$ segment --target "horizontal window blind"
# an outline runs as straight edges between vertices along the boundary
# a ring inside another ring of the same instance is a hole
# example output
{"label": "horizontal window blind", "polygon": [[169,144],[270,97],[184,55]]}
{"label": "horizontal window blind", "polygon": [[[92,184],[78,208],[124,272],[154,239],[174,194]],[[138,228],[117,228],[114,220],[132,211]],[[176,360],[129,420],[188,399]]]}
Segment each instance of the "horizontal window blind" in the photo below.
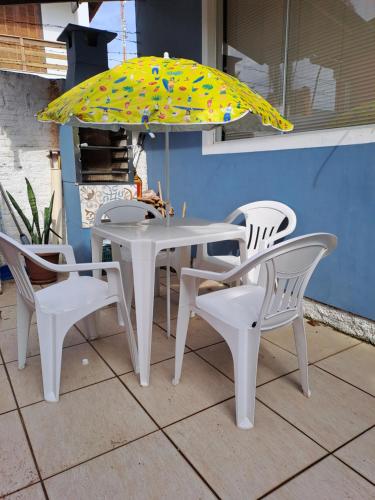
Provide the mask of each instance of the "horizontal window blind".
{"label": "horizontal window blind", "polygon": [[[264,97],[295,124],[295,132],[375,123],[375,0],[224,0],[223,27],[224,36],[223,51],[223,67],[225,71],[239,78]],[[251,116],[223,128],[223,138],[227,140],[271,134],[279,132],[262,126],[258,118]],[[288,32],[286,18],[287,10],[289,15]],[[284,63],[286,63],[286,74],[284,79]]]}
{"label": "horizontal window blind", "polygon": [[[225,0],[224,5],[224,33],[223,56],[223,67],[225,71],[237,77],[273,104],[276,108],[281,109],[283,97],[282,93],[283,89],[284,26],[285,0]],[[259,117],[250,116],[224,127],[224,133],[225,139],[233,139],[277,133],[279,133],[271,128],[262,126]]]}
{"label": "horizontal window blind", "polygon": [[[342,0],[290,0],[290,28],[289,33],[286,98],[288,118],[295,124],[295,130],[299,131],[332,128],[375,123],[375,0],[346,1]],[[362,16],[367,10],[369,18]],[[367,8],[373,6],[372,12]]]}

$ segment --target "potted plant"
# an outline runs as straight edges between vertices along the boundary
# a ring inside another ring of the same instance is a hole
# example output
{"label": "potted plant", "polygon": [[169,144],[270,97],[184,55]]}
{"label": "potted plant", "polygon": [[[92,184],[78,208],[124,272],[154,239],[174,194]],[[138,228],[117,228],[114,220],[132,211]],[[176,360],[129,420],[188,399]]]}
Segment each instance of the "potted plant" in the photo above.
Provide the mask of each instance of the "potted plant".
{"label": "potted plant", "polygon": [[[28,179],[25,178],[27,189],[27,194],[32,216],[31,222],[27,217],[22,210],[12,195],[7,190],[7,194],[11,202],[24,224],[29,234],[30,238],[32,244],[48,244],[51,233],[55,234],[58,238],[62,239],[52,228],[52,214],[54,198],[54,193],[52,193],[49,206],[44,208],[43,230],[41,230],[38,208],[34,191]],[[26,267],[31,283],[36,284],[47,284],[57,281],[57,273],[43,268],[26,258]],[[59,256],[59,252],[53,252],[49,253],[44,253],[39,256],[52,263],[58,264]]]}

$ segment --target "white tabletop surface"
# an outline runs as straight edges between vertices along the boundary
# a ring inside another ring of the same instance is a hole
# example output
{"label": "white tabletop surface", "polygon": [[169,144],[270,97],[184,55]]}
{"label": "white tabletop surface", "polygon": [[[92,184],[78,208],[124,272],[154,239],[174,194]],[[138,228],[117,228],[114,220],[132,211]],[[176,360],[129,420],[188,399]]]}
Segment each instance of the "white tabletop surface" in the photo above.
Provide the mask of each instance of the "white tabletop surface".
{"label": "white tabletop surface", "polygon": [[150,241],[156,242],[167,249],[169,243],[174,246],[180,246],[217,241],[218,234],[222,240],[224,236],[228,236],[228,239],[245,238],[245,227],[222,222],[214,222],[196,218],[180,218],[174,217],[170,219],[170,226],[166,225],[165,219],[152,219],[146,220],[136,223],[103,223],[92,228],[93,234],[100,237],[106,238],[119,243],[123,242]]}

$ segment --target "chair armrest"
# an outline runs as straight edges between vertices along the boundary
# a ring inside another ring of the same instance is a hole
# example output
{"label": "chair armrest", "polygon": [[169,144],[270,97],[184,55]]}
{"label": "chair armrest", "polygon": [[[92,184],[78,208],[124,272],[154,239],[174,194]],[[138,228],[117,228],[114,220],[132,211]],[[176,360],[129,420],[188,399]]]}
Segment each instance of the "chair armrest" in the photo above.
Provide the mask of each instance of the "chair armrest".
{"label": "chair armrest", "polygon": [[195,278],[206,279],[210,279],[221,282],[232,282],[236,281],[241,278],[248,273],[254,268],[258,266],[263,260],[263,255],[269,250],[266,248],[247,260],[241,264],[226,272],[220,273],[202,270],[200,269],[183,268],[181,273],[181,277],[188,276]]}
{"label": "chair armrest", "polygon": [[[67,272],[76,274],[81,271],[106,270],[114,270],[120,272],[120,266],[118,262],[106,262],[84,263],[78,264],[75,262],[73,250],[69,245],[22,245],[22,254],[29,259],[45,269],[59,273]],[[56,251],[64,254],[68,263],[64,264],[54,264],[39,256],[34,252],[43,253],[48,253],[52,250],[54,252],[56,248]]]}
{"label": "chair armrest", "polygon": [[181,272],[181,276],[190,276],[196,278],[208,280],[220,281],[224,281],[226,279],[223,277],[229,273],[222,273],[210,271],[206,271],[201,269],[191,268],[182,268]]}
{"label": "chair armrest", "polygon": [[33,244],[35,245],[25,245],[26,248],[31,251],[40,255],[48,253],[53,253],[55,252],[64,255],[67,264],[75,264],[76,262],[72,246],[68,245],[52,244],[43,245],[39,245]]}
{"label": "chair armrest", "polygon": [[51,264],[50,267],[51,269],[57,272],[79,272],[83,271],[106,270],[116,270],[120,272],[120,266],[118,262],[95,262],[97,263],[63,264],[57,264],[59,265]]}

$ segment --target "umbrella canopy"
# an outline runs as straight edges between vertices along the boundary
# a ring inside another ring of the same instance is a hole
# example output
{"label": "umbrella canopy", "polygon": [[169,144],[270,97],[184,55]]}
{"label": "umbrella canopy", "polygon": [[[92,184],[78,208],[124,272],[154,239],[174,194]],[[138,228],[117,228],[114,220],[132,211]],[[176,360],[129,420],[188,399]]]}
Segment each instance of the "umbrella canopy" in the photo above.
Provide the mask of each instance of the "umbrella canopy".
{"label": "umbrella canopy", "polygon": [[[130,60],[95,76],[79,84],[62,95],[37,114],[39,121],[52,121],[57,123],[98,128],[116,129],[122,126],[127,130],[165,132],[165,168],[167,217],[166,224],[169,225],[170,187],[169,162],[169,131],[207,130],[240,119],[249,113],[257,114],[265,125],[269,125],[282,131],[289,131],[293,129],[293,125],[285,119],[262,97],[237,79],[218,70],[187,59],[170,59],[166,52],[164,58],[156,57],[143,57]],[[170,335],[170,274],[168,257],[167,272],[167,330]]]}
{"label": "umbrella canopy", "polygon": [[198,63],[192,60],[154,57],[142,57],[127,61],[111,69],[97,75],[79,84],[62,95],[37,114],[39,121],[52,121],[62,124],[107,128],[123,125],[128,129],[139,130],[166,131],[207,130],[220,125],[237,120],[249,113],[257,114],[265,125],[269,125],[282,131],[290,131],[294,126],[289,122],[263,98],[237,79],[218,70]]}

